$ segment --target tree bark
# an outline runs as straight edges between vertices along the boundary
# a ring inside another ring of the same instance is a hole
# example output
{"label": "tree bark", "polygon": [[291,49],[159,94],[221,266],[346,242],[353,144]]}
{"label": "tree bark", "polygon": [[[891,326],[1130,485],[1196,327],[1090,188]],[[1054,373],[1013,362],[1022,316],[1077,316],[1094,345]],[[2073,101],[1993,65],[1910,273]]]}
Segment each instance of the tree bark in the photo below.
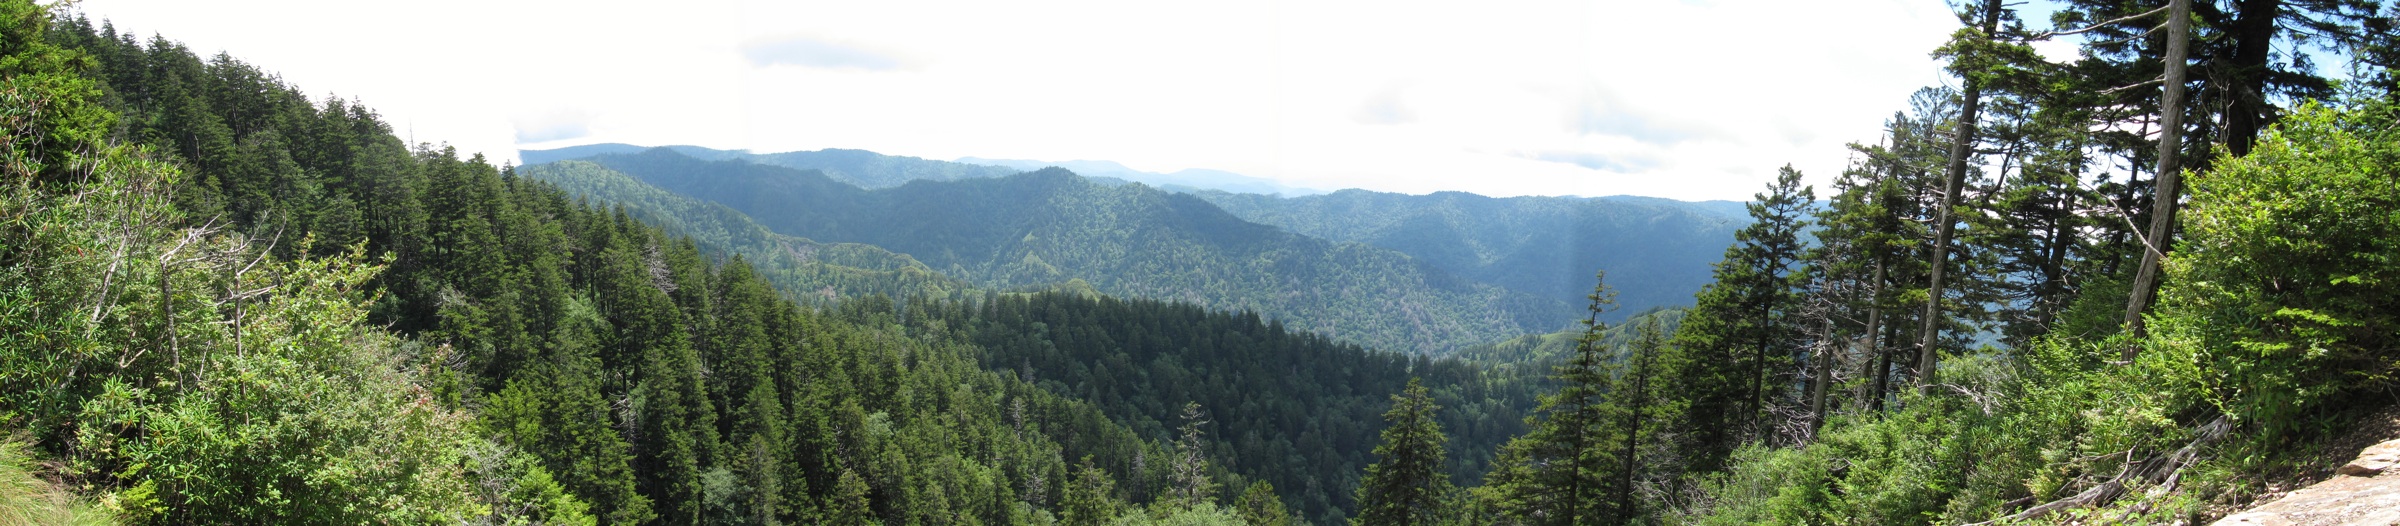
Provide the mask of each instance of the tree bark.
{"label": "tree bark", "polygon": [[1879,410],[1886,385],[1886,354],[1883,349],[1881,335],[1884,310],[1881,301],[1886,279],[1885,257],[1879,253],[1875,255],[1875,270],[1868,301],[1869,311],[1864,333],[1866,354],[1860,374],[1867,391],[1860,396],[1859,403],[1871,410]]}
{"label": "tree bark", "polygon": [[2247,156],[2264,127],[2269,109],[2264,93],[2271,55],[2271,46],[2282,10],[2283,0],[2243,0],[2237,7],[2239,17],[2231,29],[2235,47],[2228,73],[2232,78],[2226,94],[2230,99],[2225,114],[2225,142],[2229,153],[2235,157]]}
{"label": "tree bark", "polygon": [[[2124,323],[2127,331],[2137,336],[2143,332],[2143,313],[2151,303],[2157,287],[2160,261],[2168,247],[2180,194],[2180,159],[2185,78],[2189,43],[2190,0],[2172,0],[2167,22],[2168,43],[2161,102],[2157,168],[2154,172],[2154,211],[2144,242],[2142,259],[2132,283]],[[2128,362],[2140,354],[2140,346],[2129,346],[2122,351],[2122,358]]]}
{"label": "tree bark", "polygon": [[[1964,91],[1949,159],[1941,207],[1936,210],[1937,225],[1930,268],[1928,299],[1922,321],[1920,355],[1917,364],[1920,390],[1930,390],[1937,381],[1938,357],[1938,342],[1941,324],[1941,303],[1944,293],[1949,244],[1954,233],[1956,218],[1951,217],[1953,210],[1958,204],[1967,168],[1967,160],[1974,148],[1982,85],[1971,75],[1962,75]],[[1983,37],[1988,44],[1996,33],[2002,7],[2000,0],[1986,0],[1984,6]]]}
{"label": "tree bark", "polygon": [[1815,373],[1810,385],[1810,417],[1809,428],[1812,439],[1815,430],[1824,423],[1827,404],[1827,393],[1831,386],[1832,370],[1836,365],[1834,358],[1837,352],[1837,347],[1834,343],[1831,315],[1828,315],[1823,323],[1823,338],[1818,344],[1818,349],[1814,358]]}

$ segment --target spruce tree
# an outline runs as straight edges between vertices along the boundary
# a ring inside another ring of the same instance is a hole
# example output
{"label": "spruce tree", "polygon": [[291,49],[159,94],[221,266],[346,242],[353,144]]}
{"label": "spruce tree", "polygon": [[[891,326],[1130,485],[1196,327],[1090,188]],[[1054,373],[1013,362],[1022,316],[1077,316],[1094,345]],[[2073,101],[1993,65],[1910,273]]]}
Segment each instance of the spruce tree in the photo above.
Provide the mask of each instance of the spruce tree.
{"label": "spruce tree", "polygon": [[[1248,526],[1296,526],[1298,523],[1284,505],[1272,484],[1264,481],[1258,481],[1252,483],[1235,502],[1236,512]],[[1402,524],[1378,522],[1362,518],[1365,524]]]}
{"label": "spruce tree", "polygon": [[1688,407],[1684,451],[1690,470],[1713,473],[1738,444],[1763,436],[1766,406],[1779,402],[1770,393],[1782,393],[1781,382],[1770,382],[1770,377],[1782,375],[1797,347],[1798,331],[1786,318],[1795,303],[1793,280],[1800,276],[1789,269],[1801,256],[1800,234],[1806,225],[1805,212],[1814,200],[1813,188],[1800,186],[1801,174],[1787,165],[1749,208],[1753,223],[1736,233],[1737,243],[1727,249],[1725,259],[1715,267],[1715,281],[1700,293],[1675,334],[1668,380]]}
{"label": "spruce tree", "polygon": [[1113,481],[1106,472],[1096,467],[1088,454],[1081,461],[1068,484],[1060,506],[1060,526],[1098,526],[1106,523],[1115,516],[1116,504],[1112,495],[1115,490]]}
{"label": "spruce tree", "polygon": [[1486,478],[1488,505],[1520,523],[1569,525],[1615,523],[1607,502],[1616,494],[1611,487],[1618,466],[1609,450],[1616,422],[1610,421],[1607,388],[1614,370],[1601,338],[1608,326],[1599,317],[1615,307],[1615,293],[1605,283],[1605,272],[1599,272],[1582,334],[1569,361],[1555,368],[1553,378],[1560,386],[1557,392],[1543,397],[1534,415],[1527,418],[1528,432],[1506,443]]}
{"label": "spruce tree", "polygon": [[824,524],[839,526],[867,526],[879,523],[870,505],[869,496],[870,490],[865,481],[853,471],[844,469],[840,474],[833,494],[829,496],[830,500],[824,507],[827,514],[823,519]]}
{"label": "spruce tree", "polygon": [[1442,515],[1441,506],[1452,488],[1444,467],[1446,438],[1434,416],[1439,409],[1419,379],[1412,378],[1403,393],[1392,397],[1393,405],[1383,418],[1391,424],[1382,431],[1382,443],[1374,450],[1380,461],[1368,467],[1357,491],[1357,499],[1360,508],[1358,520],[1365,524],[1415,525],[1436,523]]}

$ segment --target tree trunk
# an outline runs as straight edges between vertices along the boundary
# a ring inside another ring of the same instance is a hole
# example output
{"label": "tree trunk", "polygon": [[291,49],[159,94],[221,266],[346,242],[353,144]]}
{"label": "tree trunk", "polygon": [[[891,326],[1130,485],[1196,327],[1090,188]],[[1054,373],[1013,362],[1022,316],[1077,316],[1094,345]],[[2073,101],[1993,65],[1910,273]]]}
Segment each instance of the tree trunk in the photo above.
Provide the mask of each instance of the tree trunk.
{"label": "tree trunk", "polygon": [[[1946,268],[1948,264],[1948,246],[1954,233],[1956,218],[1952,217],[1953,210],[1958,204],[1967,168],[1967,161],[1974,148],[1982,85],[1973,76],[1963,76],[1964,91],[1962,104],[1953,138],[1941,207],[1936,210],[1937,225],[1930,268],[1928,299],[1922,321],[1920,355],[1917,364],[1920,390],[1930,390],[1937,381],[1938,347],[1942,315],[1941,303],[1944,293]],[[2001,8],[2001,0],[1985,0],[1983,37],[1988,43],[1997,29]]]}
{"label": "tree trunk", "polygon": [[1825,419],[1827,393],[1831,387],[1832,369],[1836,366],[1835,361],[1836,349],[1831,315],[1823,321],[1823,337],[1818,344],[1819,348],[1812,360],[1816,372],[1810,384],[1810,417],[1809,428],[1812,439],[1815,430],[1821,426]]}
{"label": "tree trunk", "polygon": [[2224,139],[2229,153],[2236,157],[2247,156],[2264,127],[2269,107],[2264,95],[2265,83],[2271,57],[2271,46],[2281,12],[2282,0],[2243,0],[2237,7],[2239,15],[2230,31],[2235,41],[2235,48],[2229,70],[2232,78],[2226,94],[2230,99],[2226,109]]}
{"label": "tree trunk", "polygon": [[1876,257],[1875,271],[1870,294],[1868,320],[1864,331],[1866,355],[1860,374],[1868,391],[1860,397],[1860,403],[1872,410],[1879,410],[1886,387],[1887,369],[1887,353],[1883,351],[1881,334],[1884,309],[1880,302],[1886,279],[1885,257],[1879,253]]}
{"label": "tree trunk", "polygon": [[1745,433],[1748,439],[1759,439],[1764,438],[1762,410],[1762,399],[1767,356],[1773,337],[1772,309],[1768,308],[1760,312],[1763,323],[1755,346],[1756,351],[1752,367],[1753,382],[1749,392],[1749,399],[1745,408]]}
{"label": "tree trunk", "polygon": [[[2142,259],[2131,287],[2124,323],[2128,332],[2138,335],[2143,331],[2142,314],[2152,301],[2158,282],[2158,268],[2173,229],[2180,193],[2180,158],[2186,66],[2188,51],[2190,8],[2189,0],[2172,0],[2167,22],[2168,43],[2160,111],[2161,124],[2153,200],[2154,211],[2144,242]],[[2129,361],[2139,355],[2140,346],[2129,346],[2122,351],[2122,359]]]}

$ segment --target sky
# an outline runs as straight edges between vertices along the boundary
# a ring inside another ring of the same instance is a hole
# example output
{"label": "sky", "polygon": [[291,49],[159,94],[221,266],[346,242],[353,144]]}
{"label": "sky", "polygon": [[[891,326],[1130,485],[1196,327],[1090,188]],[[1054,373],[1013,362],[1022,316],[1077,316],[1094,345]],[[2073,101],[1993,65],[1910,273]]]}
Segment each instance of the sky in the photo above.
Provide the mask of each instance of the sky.
{"label": "sky", "polygon": [[[1749,199],[1789,163],[1821,187],[1847,162],[1846,142],[1874,142],[1884,121],[1920,87],[1953,83],[1928,53],[1960,26],[1942,0],[1634,0],[1437,2],[1219,0],[1208,2],[1088,1],[987,2],[686,0],[681,2],[438,0],[404,2],[83,0],[75,9],[133,34],[177,40],[204,56],[222,52],[271,72],[312,95],[358,100],[379,111],[404,138],[512,161],[516,151],[595,143],[684,144],[762,152],[849,148],[934,159],[1108,160],[1156,173],[1203,167],[1271,178],[1295,187],[1424,193],[1451,189],[1489,195],[1638,195],[1690,200]],[[2044,52],[2071,56],[2070,43]]]}

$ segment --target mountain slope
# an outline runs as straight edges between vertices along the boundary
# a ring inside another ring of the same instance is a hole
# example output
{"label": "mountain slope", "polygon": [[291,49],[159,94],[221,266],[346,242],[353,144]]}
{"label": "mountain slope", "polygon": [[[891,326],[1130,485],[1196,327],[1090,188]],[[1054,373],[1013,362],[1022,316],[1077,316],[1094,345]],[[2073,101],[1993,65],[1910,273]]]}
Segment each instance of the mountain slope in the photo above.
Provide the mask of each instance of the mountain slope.
{"label": "mountain slope", "polygon": [[1458,192],[1411,195],[1345,189],[1331,194],[1293,198],[1205,191],[1193,194],[1244,219],[1330,240],[1358,242],[1406,253],[1429,265],[1470,278],[1576,305],[1591,289],[1594,270],[1605,269],[1625,314],[1659,306],[1685,305],[1710,278],[1711,269],[1746,218],[1728,214],[1721,203],[1692,203],[1650,198],[1490,197]]}
{"label": "mountain slope", "polygon": [[1191,302],[1211,308],[1254,311],[1283,320],[1295,328],[1332,335],[1378,348],[1414,352],[1430,352],[1562,327],[1573,313],[1561,303],[1454,276],[1397,252],[1355,243],[1333,243],[1243,221],[1200,199],[1135,185],[1105,187],[1060,170],[948,182],[919,181],[889,189],[869,190],[845,184],[820,173],[739,161],[703,161],[668,150],[655,149],[638,154],[598,156],[590,160],[673,192],[726,205],[783,234],[828,241],[872,244],[911,256],[948,275],[993,288],[1025,287],[1081,279],[1107,294]]}
{"label": "mountain slope", "polygon": [[632,217],[676,236],[691,238],[705,253],[740,255],[774,286],[801,301],[824,302],[865,295],[949,297],[969,289],[968,284],[946,277],[910,257],[870,245],[851,243],[821,243],[803,238],[778,234],[729,207],[673,194],[597,164],[583,161],[564,161],[518,168],[517,175],[549,183],[570,194],[620,206]]}

